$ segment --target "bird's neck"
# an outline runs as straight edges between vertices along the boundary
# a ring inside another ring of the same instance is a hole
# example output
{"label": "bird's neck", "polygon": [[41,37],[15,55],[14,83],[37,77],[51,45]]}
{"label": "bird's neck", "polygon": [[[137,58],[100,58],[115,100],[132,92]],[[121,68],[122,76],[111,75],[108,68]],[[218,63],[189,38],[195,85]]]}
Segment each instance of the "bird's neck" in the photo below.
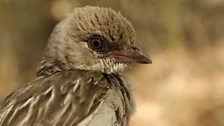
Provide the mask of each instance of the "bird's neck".
{"label": "bird's neck", "polygon": [[39,67],[38,68],[36,73],[37,77],[44,76],[49,76],[59,72],[71,70],[77,69],[78,70],[93,71],[102,73],[113,74],[119,74],[123,69],[127,67],[128,66],[124,64],[120,64],[114,65],[117,67],[112,66],[102,67],[102,69],[92,69],[94,68],[93,65],[91,69],[86,67],[85,68],[81,67],[76,67],[69,65],[69,63],[65,61],[54,58],[49,58],[49,57],[47,58],[43,58]]}
{"label": "bird's neck", "polygon": [[55,59],[43,59],[41,62],[40,66],[37,70],[36,76],[37,74],[38,78],[40,76],[49,76],[55,74],[55,73],[71,69],[66,65],[66,64],[59,60]]}

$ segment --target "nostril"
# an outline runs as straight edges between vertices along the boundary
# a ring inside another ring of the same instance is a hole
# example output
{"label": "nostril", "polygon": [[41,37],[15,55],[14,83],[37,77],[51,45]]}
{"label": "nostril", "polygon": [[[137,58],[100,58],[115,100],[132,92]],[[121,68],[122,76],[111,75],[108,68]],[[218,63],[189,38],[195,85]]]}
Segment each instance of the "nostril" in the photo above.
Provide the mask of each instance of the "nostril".
{"label": "nostril", "polygon": [[136,51],[140,51],[140,49],[136,47],[133,47],[132,45],[131,49]]}

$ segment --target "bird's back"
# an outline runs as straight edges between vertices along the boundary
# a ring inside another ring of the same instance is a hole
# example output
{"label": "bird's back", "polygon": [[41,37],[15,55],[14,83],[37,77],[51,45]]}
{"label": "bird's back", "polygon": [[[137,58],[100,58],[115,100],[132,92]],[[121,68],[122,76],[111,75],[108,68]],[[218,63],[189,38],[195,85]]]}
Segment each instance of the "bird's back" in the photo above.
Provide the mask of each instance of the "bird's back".
{"label": "bird's back", "polygon": [[33,81],[27,85],[17,90],[7,97],[0,105],[0,125],[3,126],[32,126],[80,126],[126,126],[133,108],[133,98],[127,83],[124,78],[117,74],[105,74],[98,72],[94,72],[82,70],[71,70],[57,73],[53,75],[46,77],[41,77]]}

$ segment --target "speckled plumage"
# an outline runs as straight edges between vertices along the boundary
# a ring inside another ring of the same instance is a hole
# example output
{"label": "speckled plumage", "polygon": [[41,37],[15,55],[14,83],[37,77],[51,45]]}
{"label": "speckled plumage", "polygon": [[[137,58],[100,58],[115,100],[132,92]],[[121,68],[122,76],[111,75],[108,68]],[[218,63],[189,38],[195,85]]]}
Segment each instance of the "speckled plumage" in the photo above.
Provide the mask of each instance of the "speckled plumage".
{"label": "speckled plumage", "polygon": [[134,100],[130,86],[125,77],[120,74],[126,67],[135,62],[140,63],[149,63],[150,61],[135,44],[135,32],[130,22],[120,14],[109,8],[104,8],[87,6],[82,8],[77,8],[55,27],[49,39],[48,44],[41,62],[40,66],[37,71],[37,79],[16,90],[8,96],[0,104],[0,126],[127,126],[129,122],[130,117],[134,110]]}
{"label": "speckled plumage", "polygon": [[[0,113],[0,125],[3,126],[61,126],[75,126],[77,125],[84,126],[88,124],[88,126],[92,126],[91,121],[94,121],[94,116],[96,119],[98,114],[100,116],[105,115],[101,118],[107,122],[99,122],[102,123],[110,123],[114,125],[123,125],[127,124],[131,113],[134,106],[133,100],[128,87],[127,82],[125,82],[123,77],[113,74],[108,75],[95,72],[80,70],[74,70],[61,72],[55,74],[50,77],[45,77],[39,78],[31,82],[27,85],[17,90],[10,95],[5,100],[1,105]],[[113,113],[116,118],[105,120],[111,116],[106,116],[104,111],[113,112]],[[101,107],[108,108],[105,110]]]}

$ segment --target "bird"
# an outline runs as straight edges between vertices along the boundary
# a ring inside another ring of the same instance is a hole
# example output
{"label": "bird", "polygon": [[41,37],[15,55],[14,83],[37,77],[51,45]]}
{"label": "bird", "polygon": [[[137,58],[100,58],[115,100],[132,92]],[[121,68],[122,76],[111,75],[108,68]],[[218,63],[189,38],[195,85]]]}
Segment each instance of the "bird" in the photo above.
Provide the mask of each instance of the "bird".
{"label": "bird", "polygon": [[0,126],[128,126],[131,117],[135,110],[135,101],[131,86],[127,78],[122,75],[123,71],[136,63],[144,64],[148,64],[152,63],[151,58],[145,53],[139,47],[136,43],[136,33],[130,21],[119,12],[107,7],[89,6],[85,6],[76,8],[56,25],[49,38],[38,68],[36,74],[36,78],[27,84],[17,89],[7,96],[0,104]]}

